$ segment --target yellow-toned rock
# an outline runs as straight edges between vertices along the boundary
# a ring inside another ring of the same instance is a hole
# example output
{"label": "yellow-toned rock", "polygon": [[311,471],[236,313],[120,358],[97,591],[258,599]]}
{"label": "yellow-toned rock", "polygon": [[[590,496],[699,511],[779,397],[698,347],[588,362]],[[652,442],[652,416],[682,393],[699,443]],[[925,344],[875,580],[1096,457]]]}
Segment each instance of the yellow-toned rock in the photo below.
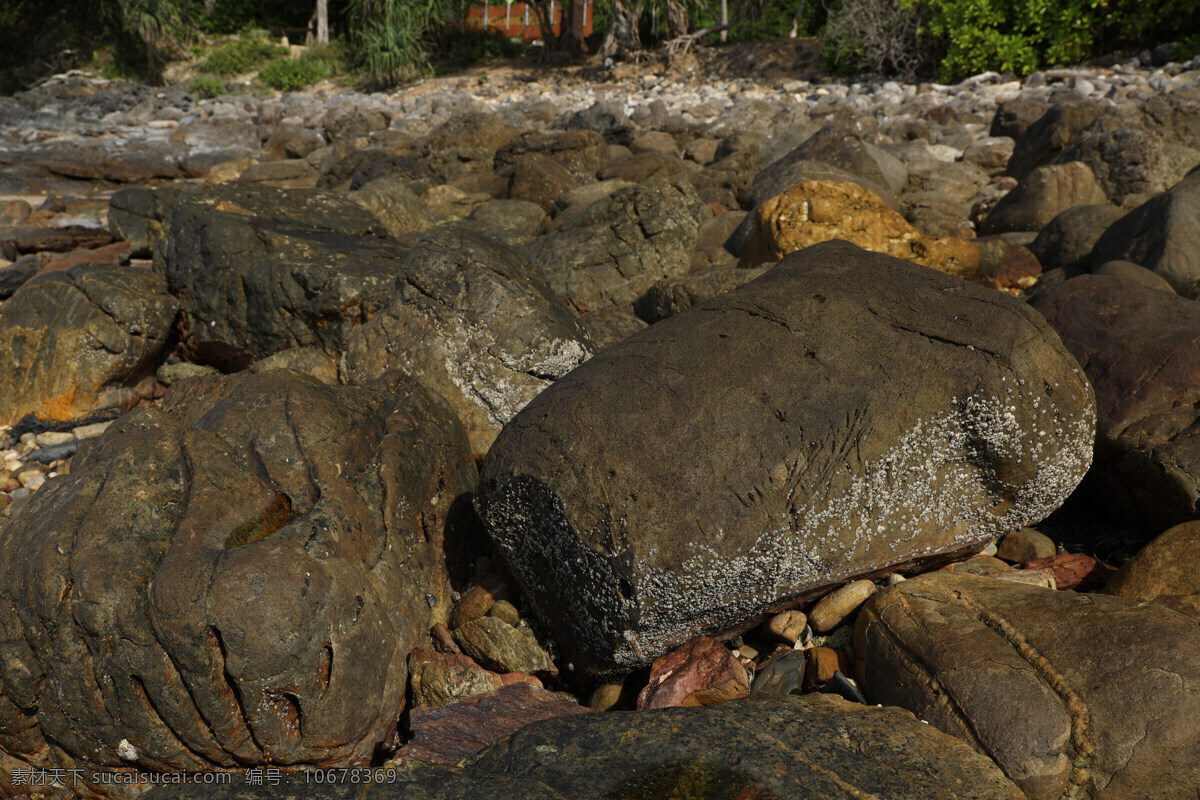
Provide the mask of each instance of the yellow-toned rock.
{"label": "yellow-toned rock", "polygon": [[778,260],[788,253],[834,239],[847,240],[865,249],[909,260],[958,277],[971,278],[980,262],[979,248],[973,243],[957,237],[937,238],[921,233],[896,212],[889,208],[878,195],[856,184],[832,181],[809,181],[797,184],[787,191],[761,204],[754,212],[754,229],[740,266],[749,267]]}

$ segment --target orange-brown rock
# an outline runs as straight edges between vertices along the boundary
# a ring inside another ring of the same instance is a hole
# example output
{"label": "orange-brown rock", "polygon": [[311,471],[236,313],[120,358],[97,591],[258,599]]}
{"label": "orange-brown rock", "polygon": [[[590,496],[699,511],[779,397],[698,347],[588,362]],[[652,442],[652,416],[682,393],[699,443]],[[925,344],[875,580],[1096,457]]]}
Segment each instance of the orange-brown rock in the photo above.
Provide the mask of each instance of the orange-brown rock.
{"label": "orange-brown rock", "polygon": [[1054,578],[1058,589],[1076,589],[1083,591],[1103,585],[1112,574],[1111,569],[1089,556],[1081,554],[1059,554],[1053,556],[1033,559],[1024,563],[1025,569],[1045,572]]}
{"label": "orange-brown rock", "polygon": [[517,672],[501,674],[487,670],[466,655],[454,655],[416,648],[409,654],[407,660],[414,708],[442,706],[461,699],[486,693],[513,683],[525,683],[542,688],[542,683],[536,676]]}
{"label": "orange-brown rock", "polygon": [[838,239],[849,241],[867,250],[906,259],[966,279],[973,276],[980,262],[979,248],[974,244],[958,237],[937,238],[923,234],[906,221],[903,216],[889,208],[878,195],[856,184],[832,181],[807,181],[799,184],[760,205],[754,212],[754,230],[739,266],[750,267],[778,260],[788,253],[823,242]]}
{"label": "orange-brown rock", "polygon": [[728,649],[718,641],[708,636],[698,636],[653,662],[649,683],[638,695],[637,710],[683,706],[708,706],[747,696],[749,692],[749,680],[745,669]]}
{"label": "orange-brown rock", "polygon": [[1200,521],[1191,521],[1170,528],[1141,549],[1138,553],[1118,570],[1105,587],[1104,592],[1124,597],[1156,602],[1200,618]]}

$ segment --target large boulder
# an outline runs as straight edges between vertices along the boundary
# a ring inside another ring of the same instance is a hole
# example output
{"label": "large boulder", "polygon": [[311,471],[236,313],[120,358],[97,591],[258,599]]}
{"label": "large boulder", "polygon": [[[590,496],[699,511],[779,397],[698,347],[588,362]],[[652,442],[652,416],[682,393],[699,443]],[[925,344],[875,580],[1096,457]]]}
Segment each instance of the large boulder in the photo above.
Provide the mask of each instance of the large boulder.
{"label": "large boulder", "polygon": [[473,453],[482,458],[502,427],[537,394],[588,358],[593,350],[574,313],[563,303],[519,254],[499,243],[465,230],[447,229],[429,234],[417,243],[399,269],[400,276],[384,309],[373,320],[352,333],[346,356],[346,372],[350,382],[367,382],[393,370],[403,372],[444,397],[466,425]]}
{"label": "large boulder", "polygon": [[1108,199],[1097,183],[1091,168],[1082,162],[1071,162],[1064,164],[1048,165],[1036,168],[1012,191],[1003,197],[981,223],[980,233],[987,235],[1015,231],[1039,231],[1061,212],[1073,206],[1105,204]]}
{"label": "large boulder", "polygon": [[70,475],[51,480],[0,533],[0,748],[36,767],[210,771],[260,764],[344,766],[369,762],[377,746],[390,742],[405,702],[406,656],[448,612],[449,590],[444,548],[461,538],[454,511],[474,477],[462,429],[442,403],[405,380],[362,387],[331,387],[287,370],[258,375],[186,381],[168,395],[162,408],[144,407],[121,418],[77,456]]}
{"label": "large boulder", "polygon": [[1115,205],[1076,205],[1063,211],[1053,218],[1038,234],[1028,247],[1045,269],[1061,268],[1069,275],[1077,275],[1087,271],[1092,264],[1092,252],[1097,242],[1109,226],[1124,215]]}
{"label": "large boulder", "polygon": [[1159,605],[1100,595],[1082,595],[977,576],[940,572],[902,583],[869,599],[856,624],[855,645],[860,681],[871,701],[905,708],[991,757],[1031,800],[1077,797],[1081,800],[1138,800],[1189,796],[1200,783],[1200,626],[1193,618]]}
{"label": "large boulder", "polygon": [[631,308],[634,301],[658,280],[688,273],[694,245],[705,211],[695,191],[688,183],[653,180],[619,190],[593,203],[582,213],[563,222],[556,230],[534,242],[526,250],[527,259],[539,269],[549,285],[580,314],[612,305]]}
{"label": "large boulder", "polygon": [[235,350],[251,361],[293,346],[319,346],[332,354],[344,349],[351,331],[369,320],[386,300],[406,250],[390,238],[378,219],[356,203],[333,194],[312,190],[285,190],[249,185],[223,185],[180,196],[174,207],[167,236],[155,256],[155,271],[165,277],[169,291],[182,301],[181,327],[183,344],[199,359],[209,350]]}
{"label": "large boulder", "polygon": [[607,143],[598,132],[585,130],[546,132],[530,131],[522,134],[504,144],[495,154],[494,167],[499,170],[512,166],[521,156],[531,153],[537,153],[548,157],[559,163],[580,183],[587,183],[594,180],[598,171],[609,163],[610,157]]}
{"label": "large boulder", "polygon": [[1118,596],[1156,602],[1200,618],[1200,521],[1191,521],[1173,527],[1162,533],[1144,547],[1118,570],[1105,586],[1104,592]]}
{"label": "large boulder", "polygon": [[476,502],[486,526],[537,613],[547,624],[576,670],[605,674],[638,668],[694,635],[743,628],[775,608],[855,577],[891,570],[927,556],[964,550],[1044,516],[1069,494],[1089,466],[1095,425],[1092,393],[1074,361],[1041,318],[1020,301],[915,265],[835,241],[794,254],[761,278],[609,346],[537,397],[505,427],[485,460]]}
{"label": "large boulder", "polygon": [[933,237],[920,233],[898,213],[886,207],[879,197],[855,184],[835,182],[808,182],[799,184],[756,208],[751,215],[753,228],[740,263],[741,267],[751,267],[778,260],[788,253],[831,240],[845,240],[871,251],[910,260],[943,272],[965,278],[973,276],[980,262],[979,248],[969,241],[955,237]]}
{"label": "large boulder", "polygon": [[296,776],[277,786],[163,786],[145,795],[146,800],[261,800],[278,799],[361,800],[623,800],[645,798],[852,800],[875,797],[891,800],[1024,800],[1021,792],[989,760],[902,710],[864,707],[827,695],[814,694],[803,697],[728,702],[712,708],[680,708],[657,711],[567,715],[531,724],[492,746],[460,768],[443,765],[386,765],[358,784],[306,784]]}
{"label": "large boulder", "polygon": [[78,265],[61,272],[46,273],[23,284],[6,304],[0,319],[0,424],[12,424],[29,412],[44,418],[68,419],[99,407],[117,404],[131,405],[151,389],[158,355],[167,342],[180,304],[167,293],[163,280],[148,270],[106,265]]}
{"label": "large boulder", "polygon": [[1196,173],[1175,185],[1168,191],[1153,198],[1109,226],[1096,243],[1093,253],[1093,264],[1098,265],[1111,260],[1125,260],[1144,266],[1165,278],[1177,292],[1194,298],[1200,295],[1200,173]]}
{"label": "large boulder", "polygon": [[1200,336],[1200,306],[1196,302],[1133,282],[1107,276],[1084,275],[1044,289],[1032,298],[1032,306],[1044,315],[1085,370],[1097,396],[1096,463],[1088,481],[1097,487],[1096,497],[1115,517],[1159,531],[1178,523],[1200,517],[1200,440],[1196,424],[1200,419],[1200,352],[1194,344]]}

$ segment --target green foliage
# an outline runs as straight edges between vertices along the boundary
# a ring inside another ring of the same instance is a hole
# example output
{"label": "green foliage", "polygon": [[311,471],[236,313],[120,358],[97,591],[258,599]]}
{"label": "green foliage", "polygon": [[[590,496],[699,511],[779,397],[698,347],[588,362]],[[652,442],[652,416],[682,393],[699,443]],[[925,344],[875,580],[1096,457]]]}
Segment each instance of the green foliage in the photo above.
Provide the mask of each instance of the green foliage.
{"label": "green foliage", "polygon": [[262,35],[243,35],[215,48],[210,54],[202,66],[205,71],[216,75],[227,76],[242,74],[255,70],[270,60],[289,54],[288,48],[268,40]]}
{"label": "green foliage", "polygon": [[205,33],[212,35],[223,35],[247,32],[256,28],[300,28],[306,26],[315,8],[315,0],[217,0],[211,17],[205,16],[203,0],[191,0],[199,9],[195,15],[198,27]]}
{"label": "green foliage", "polygon": [[1183,39],[1179,44],[1174,57],[1176,61],[1183,62],[1187,61],[1200,54],[1200,32]]}
{"label": "green foliage", "polygon": [[267,64],[259,73],[259,79],[269,87],[282,91],[296,91],[320,80],[332,77],[339,72],[339,58],[335,45],[325,45],[311,48],[297,59],[278,59]]}
{"label": "green foliage", "polygon": [[203,75],[197,77],[190,82],[187,89],[192,93],[202,98],[208,99],[220,96],[226,93],[225,82],[216,77]]}
{"label": "green foliage", "polygon": [[354,49],[357,59],[374,82],[381,85],[390,85],[429,70],[429,46],[444,16],[444,0],[350,0],[348,9]]}
{"label": "green foliage", "polygon": [[902,6],[921,15],[927,32],[943,41],[946,51],[940,67],[941,79],[949,81],[987,70],[1008,71],[1023,75],[1048,65],[1074,63],[1107,47],[1171,38],[1173,33],[1194,30],[1200,21],[1200,0],[1160,0],[1154,3],[1143,0],[900,0]]}

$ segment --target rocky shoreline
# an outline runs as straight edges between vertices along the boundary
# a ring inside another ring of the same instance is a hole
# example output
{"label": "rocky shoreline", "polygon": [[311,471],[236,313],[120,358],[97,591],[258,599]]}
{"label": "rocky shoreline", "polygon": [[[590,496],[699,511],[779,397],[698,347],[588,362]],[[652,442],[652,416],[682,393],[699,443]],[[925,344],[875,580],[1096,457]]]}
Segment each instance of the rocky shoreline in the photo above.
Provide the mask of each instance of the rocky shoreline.
{"label": "rocky shoreline", "polygon": [[[0,797],[594,797],[1183,798],[1200,788],[1200,548],[1200,422],[1200,61],[1045,70],[1021,81],[987,73],[954,86],[821,76],[811,42],[789,40],[628,65],[547,71],[507,65],[375,95],[339,90],[209,99],[70,73],[0,103],[0,567]],[[182,774],[232,776],[233,785],[156,786]]]}

